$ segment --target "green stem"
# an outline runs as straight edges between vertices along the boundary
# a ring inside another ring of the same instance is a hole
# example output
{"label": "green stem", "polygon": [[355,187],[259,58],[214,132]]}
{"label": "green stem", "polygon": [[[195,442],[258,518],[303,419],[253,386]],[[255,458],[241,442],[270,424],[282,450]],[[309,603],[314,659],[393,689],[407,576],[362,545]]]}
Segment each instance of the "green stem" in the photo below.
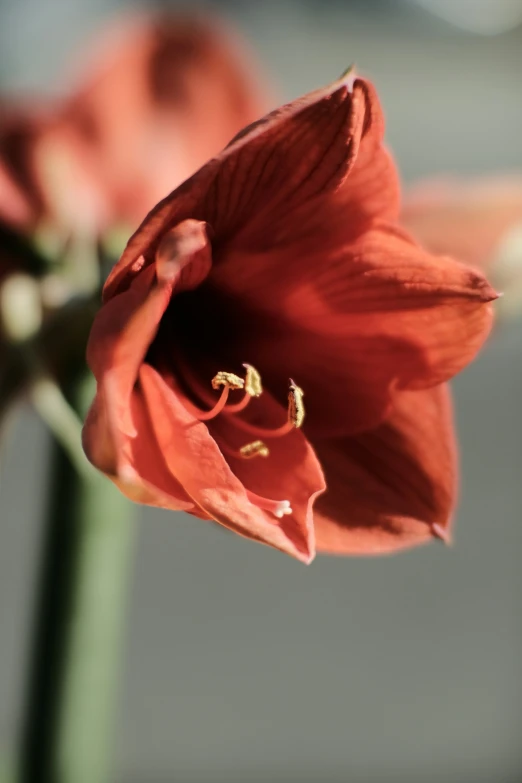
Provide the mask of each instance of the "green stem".
{"label": "green stem", "polygon": [[56,381],[51,378],[42,375],[36,377],[29,387],[29,397],[35,409],[46,424],[58,443],[61,445],[79,474],[88,478],[95,470],[88,461],[81,447],[81,435],[82,421],[69,404]]}
{"label": "green stem", "polygon": [[[133,525],[129,517],[133,507],[104,476],[88,471],[79,472],[71,457],[71,450],[54,440],[51,469],[51,481],[38,602],[26,718],[22,739],[19,783],[107,783],[110,779],[112,735],[121,663],[120,655],[125,613],[127,588],[132,559]],[[72,389],[69,400],[78,411],[83,412],[85,396],[92,396],[91,383],[82,378]]]}

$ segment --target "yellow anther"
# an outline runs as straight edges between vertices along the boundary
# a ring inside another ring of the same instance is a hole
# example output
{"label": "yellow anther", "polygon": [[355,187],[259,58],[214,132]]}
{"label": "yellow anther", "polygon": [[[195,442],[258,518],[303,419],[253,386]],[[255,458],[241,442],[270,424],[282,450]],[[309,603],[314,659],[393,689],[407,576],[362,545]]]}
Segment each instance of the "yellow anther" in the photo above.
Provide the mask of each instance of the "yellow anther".
{"label": "yellow anther", "polygon": [[240,377],[232,373],[224,371],[219,371],[214,377],[211,382],[212,388],[217,389],[222,386],[228,387],[229,389],[236,390],[243,389],[245,385],[245,381]]}
{"label": "yellow anther", "polygon": [[261,377],[257,370],[252,366],[248,364],[243,364],[246,370],[245,385],[244,387],[247,394],[254,397],[259,397],[263,391]]}
{"label": "yellow anther", "polygon": [[270,452],[267,446],[261,440],[257,440],[247,444],[239,449],[240,453],[243,458],[248,459],[256,457],[268,457]]}
{"label": "yellow anther", "polygon": [[304,391],[295,384],[291,379],[288,397],[288,420],[295,428],[299,428],[302,426],[305,416],[305,410],[303,402]]}

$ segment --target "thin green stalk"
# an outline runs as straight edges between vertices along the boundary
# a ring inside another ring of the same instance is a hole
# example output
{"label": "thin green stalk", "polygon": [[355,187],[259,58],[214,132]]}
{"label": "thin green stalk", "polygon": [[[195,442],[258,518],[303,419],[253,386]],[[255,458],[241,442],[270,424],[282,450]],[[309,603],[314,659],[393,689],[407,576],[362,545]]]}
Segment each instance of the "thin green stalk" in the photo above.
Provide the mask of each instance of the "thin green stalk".
{"label": "thin green stalk", "polygon": [[[111,756],[118,684],[121,672],[121,654],[129,576],[132,561],[134,528],[131,518],[132,506],[105,477],[93,471],[77,471],[80,460],[73,460],[70,441],[62,439],[62,444],[53,440],[47,521],[44,533],[43,551],[26,717],[22,738],[19,783],[108,783],[111,779]],[[85,398],[92,395],[91,382],[82,377],[72,388],[69,400],[79,412],[83,412]]]}

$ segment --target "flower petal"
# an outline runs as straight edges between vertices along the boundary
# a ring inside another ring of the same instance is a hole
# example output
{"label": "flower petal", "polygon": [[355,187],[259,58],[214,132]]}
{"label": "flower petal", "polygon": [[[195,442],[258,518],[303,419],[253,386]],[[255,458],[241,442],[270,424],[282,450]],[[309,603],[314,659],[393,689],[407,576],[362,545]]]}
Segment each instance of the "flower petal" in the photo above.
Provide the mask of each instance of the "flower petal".
{"label": "flower petal", "polygon": [[314,517],[318,551],[342,554],[380,554],[414,546],[436,537],[448,540],[451,512],[454,506],[456,490],[456,461],[450,400],[447,386],[442,386],[419,392],[403,392],[396,397],[394,410],[388,419],[375,430],[355,437],[314,442],[314,446],[325,472],[328,490],[317,502]]}
{"label": "flower petal", "polygon": [[179,397],[152,367],[146,364],[140,368],[140,381],[156,437],[168,468],[204,514],[237,533],[248,538],[270,545],[307,563],[311,561],[315,554],[312,531],[309,522],[309,506],[320,487],[315,487],[311,490],[306,507],[302,509],[302,496],[293,516],[280,519],[251,502],[248,497],[247,490],[239,478],[233,473],[205,423],[198,421],[184,406]]}
{"label": "flower petal", "polygon": [[[318,221],[324,221],[322,239],[334,228],[335,240],[341,225],[346,235],[353,234],[361,219],[379,215],[386,218],[398,212],[396,171],[382,145],[383,122],[375,93],[369,84],[350,73],[331,85],[308,95],[268,115],[239,134],[226,149],[154,208],[131,239],[120,261],[113,270],[106,284],[104,294],[109,299],[123,282],[129,268],[141,254],[150,257],[162,235],[180,221],[190,217],[208,222],[212,228],[214,245],[220,247],[233,238],[234,245],[259,245],[260,236],[266,245],[283,242],[289,234],[291,239],[298,226],[308,235],[306,216],[315,218],[313,233],[317,236]],[[342,188],[347,177],[351,181]]]}
{"label": "flower petal", "polygon": [[86,421],[83,438],[86,454],[93,464],[111,477],[124,493],[136,501],[176,509],[194,510],[194,503],[167,467],[159,448],[138,381],[139,371],[160,324],[162,317],[174,291],[184,291],[198,285],[208,273],[211,264],[210,251],[204,225],[196,221],[185,221],[169,234],[159,250],[157,265],[137,269],[130,287],[102,307],[92,327],[87,353],[88,361],[98,383],[97,394]]}
{"label": "flower petal", "polygon": [[138,377],[139,369],[171,297],[172,288],[169,284],[157,285],[154,267],[149,267],[136,277],[131,288],[104,305],[96,316],[91,332],[87,349],[87,361],[103,392],[110,398],[111,415],[116,417],[115,426],[131,436],[135,435],[136,430],[130,416],[130,398]]}
{"label": "flower petal", "polygon": [[129,288],[105,304],[98,313],[92,328],[87,349],[88,363],[105,394],[111,398],[114,414],[117,418],[117,427],[132,436],[137,432],[130,416],[130,397],[138,376],[139,369],[152,342],[174,290],[181,291],[197,286],[207,275],[211,264],[210,249],[203,223],[189,220],[180,224],[166,237],[163,245],[159,249],[159,259],[157,265],[144,268],[138,267]]}
{"label": "flower petal", "polygon": [[195,505],[181,485],[168,470],[153,431],[141,391],[137,388],[131,396],[132,418],[140,437],[130,437],[122,431],[117,429],[117,419],[110,407],[111,400],[100,390],[93,401],[85,422],[82,440],[84,449],[91,463],[109,477],[125,495],[135,502],[175,510],[194,511]]}
{"label": "flower petal", "polygon": [[386,224],[376,224],[352,243],[325,257],[299,242],[292,253],[278,252],[243,255],[238,253],[215,267],[211,279],[217,293],[224,297],[226,312],[237,312],[237,322],[227,329],[230,362],[249,361],[258,367],[267,386],[275,394],[286,387],[286,378],[293,377],[306,393],[307,431],[316,435],[351,434],[374,427],[385,417],[396,391],[434,386],[454,376],[473,359],[491,328],[491,308],[485,303],[497,297],[481,273],[445,257],[434,258],[417,247],[406,234]]}

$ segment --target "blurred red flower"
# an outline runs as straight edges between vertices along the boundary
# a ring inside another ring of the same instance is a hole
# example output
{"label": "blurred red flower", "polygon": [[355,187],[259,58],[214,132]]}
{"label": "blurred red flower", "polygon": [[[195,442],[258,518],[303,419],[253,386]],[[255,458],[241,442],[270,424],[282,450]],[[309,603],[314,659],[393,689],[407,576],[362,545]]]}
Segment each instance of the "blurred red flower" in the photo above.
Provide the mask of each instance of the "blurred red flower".
{"label": "blurred red flower", "polygon": [[[89,47],[89,62],[71,94],[41,140],[38,154],[43,166],[46,158],[74,169],[68,186],[81,179],[88,193],[98,224],[121,222],[137,223],[163,197],[221,149],[237,131],[268,110],[268,96],[248,53],[233,33],[214,20],[196,16],[165,15],[120,19]],[[62,187],[62,192],[68,194],[71,187]]]}
{"label": "blurred red flower", "polygon": [[[0,166],[10,172],[26,202],[25,212],[14,201],[9,211],[29,232],[42,223],[85,235],[100,234],[115,224],[136,223],[176,185],[183,181],[219,150],[244,126],[266,111],[269,97],[252,60],[235,35],[216,21],[197,16],[145,15],[119,18],[89,45],[89,62],[66,98],[38,106],[4,105],[0,112]],[[6,188],[0,172],[0,193]]]}
{"label": "blurred red flower", "polygon": [[102,222],[101,216],[107,213],[107,206],[101,206],[106,200],[100,185],[78,155],[66,143],[51,145],[48,140],[53,134],[61,104],[52,102],[36,104],[4,101],[0,108],[0,216],[30,236],[42,226],[51,227],[54,232],[96,234]]}
{"label": "blurred red flower", "polygon": [[498,175],[466,179],[462,178],[436,178],[416,184],[407,191],[402,213],[402,222],[425,247],[434,252],[448,253],[465,262],[486,269],[494,264],[500,248],[512,229],[522,227],[522,176],[502,176]]}
{"label": "blurred red flower", "polygon": [[[411,546],[436,536],[446,538],[455,492],[453,427],[445,382],[473,359],[489,331],[494,292],[481,274],[449,258],[428,256],[397,225],[399,208],[396,169],[382,144],[383,120],[374,88],[350,72],[334,84],[297,100],[244,129],[229,146],[153,209],[132,238],[106,283],[103,304],[91,332],[87,358],[97,380],[97,394],[84,427],[84,446],[89,459],[135,500],[172,509],[183,509],[310,562],[316,551],[374,553]],[[262,388],[254,366],[263,376]]]}
{"label": "blurred red flower", "polygon": [[23,193],[18,187],[15,181],[6,167],[0,159],[0,221],[4,222],[10,225],[22,227],[26,225],[30,221],[31,209]]}
{"label": "blurred red flower", "polygon": [[31,230],[39,218],[43,208],[40,188],[35,178],[31,160],[32,148],[44,116],[39,110],[12,101],[2,100],[0,104],[0,218],[7,223],[22,230]]}

